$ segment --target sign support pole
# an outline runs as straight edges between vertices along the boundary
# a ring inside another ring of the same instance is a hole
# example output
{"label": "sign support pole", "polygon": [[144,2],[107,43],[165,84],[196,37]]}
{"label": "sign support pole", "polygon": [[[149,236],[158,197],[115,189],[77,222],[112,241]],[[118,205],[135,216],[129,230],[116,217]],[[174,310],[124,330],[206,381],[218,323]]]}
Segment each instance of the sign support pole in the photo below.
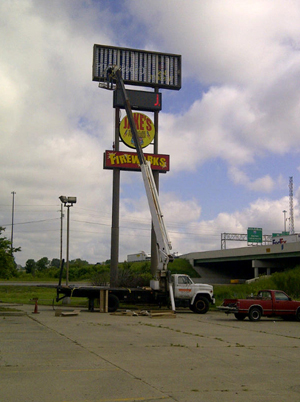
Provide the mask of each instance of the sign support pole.
{"label": "sign support pole", "polygon": [[[151,273],[154,278],[156,277],[158,262],[157,241],[153,225],[153,223],[152,222],[151,229]],[[155,110],[154,115],[154,125],[155,129],[154,144],[153,154],[158,154],[158,116],[159,112]],[[157,189],[158,195],[159,193],[159,172],[157,171],[152,171],[154,180]],[[156,88],[154,92],[158,93],[158,88]]]}
{"label": "sign support pole", "polygon": [[[120,169],[113,169],[113,183],[112,206],[112,216],[111,239],[111,250],[110,273],[110,287],[116,287],[118,283],[119,242],[119,214],[120,192]],[[120,118],[119,120],[120,113],[120,109],[116,107],[115,112],[115,138],[114,143],[116,151],[119,151],[119,130]]]}

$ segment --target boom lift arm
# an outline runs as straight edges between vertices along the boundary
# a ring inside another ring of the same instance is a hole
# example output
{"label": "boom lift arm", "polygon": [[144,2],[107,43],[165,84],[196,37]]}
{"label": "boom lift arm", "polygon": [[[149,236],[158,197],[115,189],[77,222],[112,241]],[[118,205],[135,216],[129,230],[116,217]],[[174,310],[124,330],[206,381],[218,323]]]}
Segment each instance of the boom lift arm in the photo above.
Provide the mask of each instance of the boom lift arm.
{"label": "boom lift arm", "polygon": [[109,80],[115,80],[119,85],[123,96],[124,104],[131,130],[139,161],[145,188],[152,220],[157,242],[158,255],[157,280],[159,281],[160,289],[168,286],[169,288],[172,309],[175,310],[175,306],[172,286],[169,282],[169,277],[167,268],[168,262],[174,260],[170,250],[173,249],[172,248],[163,219],[163,215],[160,207],[158,195],[152,172],[150,163],[146,160],[142,150],[133,116],[131,107],[124,83],[121,73],[121,70],[117,65],[108,69]]}

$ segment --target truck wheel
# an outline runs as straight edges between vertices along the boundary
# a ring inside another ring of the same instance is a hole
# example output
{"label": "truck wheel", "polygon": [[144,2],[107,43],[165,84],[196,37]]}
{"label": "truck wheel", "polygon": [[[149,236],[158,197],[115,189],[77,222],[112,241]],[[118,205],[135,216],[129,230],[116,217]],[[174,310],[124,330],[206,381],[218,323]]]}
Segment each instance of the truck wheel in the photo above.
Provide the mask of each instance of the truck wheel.
{"label": "truck wheel", "polygon": [[117,296],[113,294],[110,294],[108,297],[108,312],[115,312],[119,307],[119,300]]}
{"label": "truck wheel", "polygon": [[195,301],[193,305],[193,312],[197,313],[198,314],[205,314],[209,309],[209,302],[206,297],[200,296],[195,300]]}
{"label": "truck wheel", "polygon": [[299,307],[296,313],[296,320],[299,321],[300,321],[300,309]]}
{"label": "truck wheel", "polygon": [[255,307],[251,308],[251,309],[249,313],[249,320],[252,321],[259,321],[261,317],[261,313],[262,314],[260,309],[256,307]]}
{"label": "truck wheel", "polygon": [[237,320],[241,321],[245,319],[246,315],[241,313],[235,313],[234,315]]}

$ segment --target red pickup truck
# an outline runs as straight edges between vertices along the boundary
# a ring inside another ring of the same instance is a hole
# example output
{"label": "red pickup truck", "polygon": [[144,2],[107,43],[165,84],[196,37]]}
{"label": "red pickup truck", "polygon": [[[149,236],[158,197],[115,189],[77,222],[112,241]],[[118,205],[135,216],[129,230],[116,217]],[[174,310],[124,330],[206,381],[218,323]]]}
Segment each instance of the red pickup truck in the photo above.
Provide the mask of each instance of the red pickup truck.
{"label": "red pickup truck", "polygon": [[225,299],[222,305],[217,307],[217,309],[224,312],[227,314],[233,313],[237,320],[242,320],[248,316],[250,321],[259,321],[262,316],[270,317],[274,316],[278,316],[284,319],[295,319],[300,322],[300,301],[293,301],[285,292],[278,290],[262,290],[258,292],[257,296],[252,296],[245,299]]}

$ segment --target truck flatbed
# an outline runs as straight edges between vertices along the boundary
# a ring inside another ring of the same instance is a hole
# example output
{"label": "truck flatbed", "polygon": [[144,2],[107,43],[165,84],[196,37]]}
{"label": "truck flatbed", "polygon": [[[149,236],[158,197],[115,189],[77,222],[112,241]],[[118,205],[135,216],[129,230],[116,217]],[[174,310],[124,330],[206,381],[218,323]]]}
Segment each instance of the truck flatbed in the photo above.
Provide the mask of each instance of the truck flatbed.
{"label": "truck flatbed", "polygon": [[106,290],[108,291],[108,304],[110,312],[117,310],[120,302],[126,302],[134,304],[158,304],[159,306],[168,304],[168,296],[166,292],[160,291],[155,291],[147,287],[129,288],[101,286],[77,285],[56,285],[57,295],[56,302],[66,297],[81,297],[89,299],[89,310],[93,312],[94,306],[94,300],[99,299],[101,291]]}

